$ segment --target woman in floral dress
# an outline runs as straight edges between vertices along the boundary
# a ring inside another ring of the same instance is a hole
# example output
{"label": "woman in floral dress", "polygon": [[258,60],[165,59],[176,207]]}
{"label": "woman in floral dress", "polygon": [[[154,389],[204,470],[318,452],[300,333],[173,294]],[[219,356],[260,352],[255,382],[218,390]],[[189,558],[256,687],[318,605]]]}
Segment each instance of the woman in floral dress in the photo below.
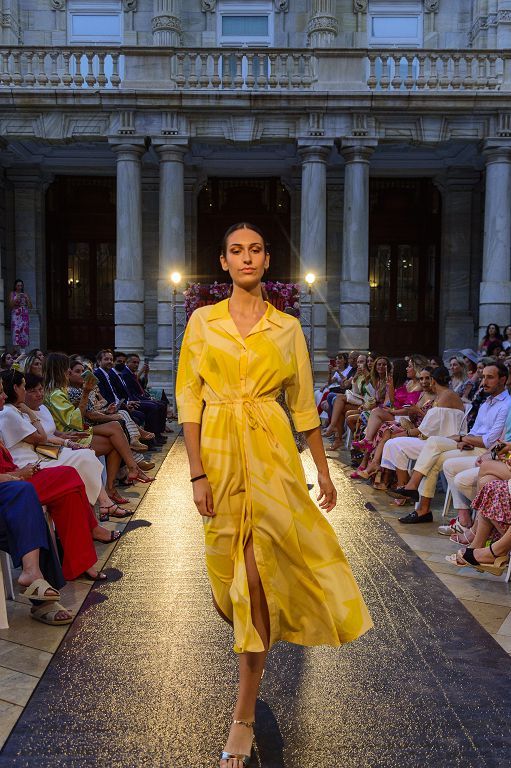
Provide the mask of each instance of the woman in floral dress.
{"label": "woman in floral dress", "polygon": [[15,280],[14,287],[10,295],[9,300],[11,311],[11,332],[13,345],[19,348],[21,354],[29,346],[29,311],[32,307],[31,299],[24,289],[24,284],[22,280]]}

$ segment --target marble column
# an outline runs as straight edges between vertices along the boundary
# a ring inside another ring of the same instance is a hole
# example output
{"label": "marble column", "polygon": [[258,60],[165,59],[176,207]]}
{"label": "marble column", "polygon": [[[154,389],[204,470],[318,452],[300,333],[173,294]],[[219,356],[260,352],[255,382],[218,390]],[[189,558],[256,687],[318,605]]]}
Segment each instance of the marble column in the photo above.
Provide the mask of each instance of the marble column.
{"label": "marble column", "polygon": [[158,285],[158,327],[157,338],[158,356],[160,363],[165,361],[170,367],[171,353],[172,322],[171,299],[172,286],[169,277],[174,270],[183,273],[185,265],[185,215],[184,192],[184,157],[187,151],[187,145],[171,144],[163,144],[156,147],[160,162],[159,221],[159,262]]}
{"label": "marble column", "polygon": [[142,245],[142,202],[141,179],[141,159],[146,150],[142,144],[122,143],[111,146],[116,155],[117,171],[117,240],[114,318],[115,322],[115,347],[120,350],[136,352],[143,356],[144,352],[144,291]]}
{"label": "marble column", "polygon": [[511,143],[505,143],[502,139],[494,142],[487,140],[484,152],[486,163],[485,207],[484,230],[483,262],[480,292],[479,321],[479,336],[483,335],[487,324],[494,322],[503,327],[511,322]]}
{"label": "marble column", "polygon": [[441,270],[441,279],[439,350],[454,348],[473,347],[475,328],[470,288],[472,279],[472,219],[475,213],[473,198],[475,186],[480,182],[480,175],[471,170],[450,168],[445,175],[434,180],[442,196]]}
{"label": "marble column", "polygon": [[314,329],[315,365],[320,368],[325,367],[327,359],[326,340],[326,320],[327,314],[326,301],[327,195],[327,173],[326,164],[332,148],[321,143],[309,144],[300,146],[298,152],[302,159],[301,211],[300,262],[300,275],[301,281],[308,272],[315,273],[316,279],[313,287],[315,331]]}
{"label": "marble column", "polygon": [[[48,178],[43,177],[38,169],[14,170],[8,172],[8,177],[13,185],[14,227],[14,252],[15,258],[13,278],[23,280],[26,291],[31,298],[33,306],[29,311],[29,348],[40,347],[44,349],[46,345],[46,290],[44,212],[44,195]],[[12,286],[7,285],[9,293]]]}
{"label": "marble column", "polygon": [[340,349],[369,349],[370,299],[369,274],[369,171],[370,159],[377,141],[365,139],[358,142],[354,141],[344,142],[339,150],[345,161],[343,229],[342,262],[342,276],[340,290]]}

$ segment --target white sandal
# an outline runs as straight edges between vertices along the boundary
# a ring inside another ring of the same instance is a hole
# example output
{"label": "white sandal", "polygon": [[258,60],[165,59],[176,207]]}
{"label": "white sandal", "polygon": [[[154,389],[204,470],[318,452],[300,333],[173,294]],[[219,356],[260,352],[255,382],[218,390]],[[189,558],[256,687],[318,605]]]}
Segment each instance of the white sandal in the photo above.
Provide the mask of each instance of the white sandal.
{"label": "white sandal", "polygon": [[[226,761],[233,760],[237,760],[242,762],[244,768],[248,768],[250,764],[251,760],[251,754],[247,755],[230,753],[226,751],[222,751],[220,759],[220,762],[224,760]],[[253,728],[254,724],[254,721],[248,721],[233,719],[232,723],[242,725],[248,728]]]}
{"label": "white sandal", "polygon": [[[55,602],[59,600],[61,596],[59,591],[54,589],[47,581],[41,578],[35,580],[27,587],[23,591],[18,594],[29,599],[47,602]],[[55,594],[49,595],[45,594],[48,590],[52,590]]]}

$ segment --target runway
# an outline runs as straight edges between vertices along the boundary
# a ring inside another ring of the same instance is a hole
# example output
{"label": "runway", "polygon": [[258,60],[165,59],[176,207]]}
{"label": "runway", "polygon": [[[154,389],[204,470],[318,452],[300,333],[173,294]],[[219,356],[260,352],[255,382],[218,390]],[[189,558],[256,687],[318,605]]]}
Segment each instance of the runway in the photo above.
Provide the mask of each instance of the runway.
{"label": "runway", "polygon": [[[325,648],[304,649],[280,643],[271,653],[257,711],[257,762],[260,768],[394,768],[508,766],[511,752],[511,675],[508,655],[406,546],[378,514],[364,507],[361,497],[333,462],[332,475],[339,492],[339,503],[329,517],[351,563],[375,622],[375,629],[361,639],[338,650]],[[132,768],[214,768],[227,733],[236,689],[236,663],[230,630],[214,613],[204,566],[201,523],[193,505],[184,442],[179,437],[108,565],[111,582],[93,589],[0,755],[1,767]],[[315,479],[311,457],[303,457],[308,477]]]}

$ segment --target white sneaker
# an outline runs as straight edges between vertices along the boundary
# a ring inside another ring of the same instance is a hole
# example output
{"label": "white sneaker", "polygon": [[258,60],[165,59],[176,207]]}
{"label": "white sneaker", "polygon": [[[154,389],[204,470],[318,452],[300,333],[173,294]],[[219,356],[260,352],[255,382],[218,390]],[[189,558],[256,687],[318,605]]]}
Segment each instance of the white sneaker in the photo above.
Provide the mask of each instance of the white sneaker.
{"label": "white sneaker", "polygon": [[450,536],[457,533],[464,534],[470,530],[470,527],[464,527],[457,519],[447,525],[439,526],[437,530],[440,535]]}

